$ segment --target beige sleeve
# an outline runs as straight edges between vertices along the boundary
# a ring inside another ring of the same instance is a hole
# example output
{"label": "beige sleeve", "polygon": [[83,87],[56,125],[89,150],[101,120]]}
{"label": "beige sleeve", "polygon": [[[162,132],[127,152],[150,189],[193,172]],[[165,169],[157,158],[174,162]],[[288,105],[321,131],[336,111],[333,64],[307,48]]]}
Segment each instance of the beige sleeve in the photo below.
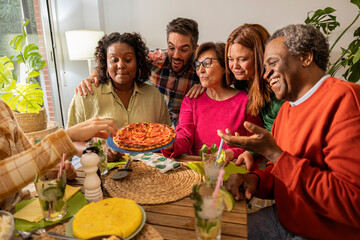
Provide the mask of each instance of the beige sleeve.
{"label": "beige sleeve", "polygon": [[0,199],[4,199],[12,194],[17,192],[32,181],[37,172],[42,172],[53,167],[59,162],[64,152],[67,159],[75,155],[77,151],[70,139],[63,129],[58,130],[58,131],[47,136],[39,143],[33,146],[27,150],[7,158],[0,161]]}

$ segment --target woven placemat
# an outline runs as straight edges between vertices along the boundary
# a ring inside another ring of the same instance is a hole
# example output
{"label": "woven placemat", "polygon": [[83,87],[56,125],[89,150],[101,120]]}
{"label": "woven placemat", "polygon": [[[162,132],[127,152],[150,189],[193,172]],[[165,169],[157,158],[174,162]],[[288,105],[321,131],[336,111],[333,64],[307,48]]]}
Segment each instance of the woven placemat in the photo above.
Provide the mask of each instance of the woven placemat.
{"label": "woven placemat", "polygon": [[136,235],[133,239],[136,240],[163,240],[163,238],[157,230],[152,226],[148,224],[145,224],[143,228],[140,232],[140,233]]}
{"label": "woven placemat", "polygon": [[134,172],[129,172],[128,176],[119,180],[113,180],[111,176],[117,171],[114,171],[105,178],[104,186],[106,190],[111,197],[120,197],[134,200],[139,204],[161,204],[176,201],[185,197],[191,193],[193,185],[201,182],[201,174],[184,166],[172,171],[166,173],[162,173],[154,167],[151,167],[142,162],[138,162],[132,161],[131,166]]}
{"label": "woven placemat", "polygon": [[[157,230],[152,226],[148,224],[145,224],[143,228],[133,239],[136,240],[163,240],[163,238]],[[54,232],[62,234],[65,234],[66,230],[67,223],[68,222],[61,224],[48,228],[47,229],[48,232]],[[49,237],[46,233],[42,233],[41,235],[34,237],[34,239],[39,240],[54,240],[58,238]]]}

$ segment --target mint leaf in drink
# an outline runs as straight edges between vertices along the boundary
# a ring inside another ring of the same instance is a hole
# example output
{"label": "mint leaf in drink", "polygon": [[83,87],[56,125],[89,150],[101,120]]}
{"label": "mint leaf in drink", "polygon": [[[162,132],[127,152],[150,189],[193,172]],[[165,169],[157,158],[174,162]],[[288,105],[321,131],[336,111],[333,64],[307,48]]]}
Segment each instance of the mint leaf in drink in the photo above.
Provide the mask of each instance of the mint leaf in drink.
{"label": "mint leaf in drink", "polygon": [[199,151],[199,156],[202,157],[202,153],[208,153],[209,149],[207,145],[205,144],[203,144],[203,145]]}
{"label": "mint leaf in drink", "polygon": [[101,140],[97,140],[97,142],[95,142],[94,141],[93,146],[96,146],[98,148],[99,152],[99,156],[100,156],[104,155],[103,148],[102,150],[101,144]]}
{"label": "mint leaf in drink", "polygon": [[211,150],[211,154],[213,154],[217,153],[217,146],[218,145],[214,144],[211,146],[210,152]]}

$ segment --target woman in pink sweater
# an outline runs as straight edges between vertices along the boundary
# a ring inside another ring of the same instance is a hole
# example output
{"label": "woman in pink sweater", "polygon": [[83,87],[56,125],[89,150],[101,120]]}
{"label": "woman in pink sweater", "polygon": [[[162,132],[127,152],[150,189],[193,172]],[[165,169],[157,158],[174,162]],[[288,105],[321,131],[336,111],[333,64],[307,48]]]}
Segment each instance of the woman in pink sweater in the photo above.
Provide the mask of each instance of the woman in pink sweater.
{"label": "woman in pink sweater", "polygon": [[[243,126],[244,121],[249,121],[258,125],[262,126],[262,121],[260,116],[253,116],[246,114],[247,92],[230,87],[230,83],[226,81],[225,72],[225,43],[220,43],[207,42],[200,45],[195,54],[195,66],[198,77],[199,76],[202,87],[206,88],[206,92],[197,98],[191,98],[185,97],[182,102],[179,119],[179,123],[176,129],[177,137],[174,144],[161,151],[165,157],[175,157],[183,154],[198,155],[199,151],[203,144],[210,146],[213,144],[219,145],[221,140],[217,135],[216,129],[224,129],[231,126],[230,132],[237,132],[241,135],[251,135]],[[225,144],[222,146],[226,153],[226,160],[231,160],[235,158],[245,150],[238,148],[233,148]]]}

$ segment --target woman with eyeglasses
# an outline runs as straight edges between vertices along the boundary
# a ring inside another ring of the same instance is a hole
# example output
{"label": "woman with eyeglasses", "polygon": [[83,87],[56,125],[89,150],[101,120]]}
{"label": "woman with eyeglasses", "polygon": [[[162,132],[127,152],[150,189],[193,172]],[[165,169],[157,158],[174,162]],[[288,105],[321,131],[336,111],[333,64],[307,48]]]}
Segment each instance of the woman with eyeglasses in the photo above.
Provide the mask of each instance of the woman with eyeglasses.
{"label": "woman with eyeglasses", "polygon": [[[165,157],[175,157],[182,154],[198,155],[199,151],[203,144],[210,146],[213,144],[219,145],[221,140],[217,135],[216,130],[228,128],[233,132],[237,132],[241,135],[251,135],[243,126],[244,121],[249,121],[258,125],[262,126],[262,122],[260,116],[253,116],[246,114],[247,92],[243,90],[238,90],[230,87],[230,82],[226,81],[225,68],[225,43],[220,43],[207,42],[200,45],[195,52],[195,66],[197,75],[199,76],[202,87],[206,88],[205,93],[197,98],[193,98],[185,97],[182,102],[179,119],[179,124],[176,129],[177,137],[174,144],[161,151]],[[225,144],[222,146],[226,153],[226,160],[229,161],[235,158],[245,150],[238,148],[233,148]]]}
{"label": "woman with eyeglasses", "polygon": [[[227,40],[225,51],[225,65],[227,82],[233,84],[237,90],[245,90],[248,94],[248,99],[246,105],[246,113],[254,116],[261,115],[264,126],[267,130],[271,131],[272,125],[283,102],[283,101],[276,98],[269,85],[263,77],[264,70],[263,57],[266,43],[270,36],[267,30],[262,26],[258,24],[243,24],[232,31]],[[251,152],[246,151],[239,155],[235,164],[240,165],[244,162],[247,169],[250,170],[257,168],[259,163],[265,158]]]}

